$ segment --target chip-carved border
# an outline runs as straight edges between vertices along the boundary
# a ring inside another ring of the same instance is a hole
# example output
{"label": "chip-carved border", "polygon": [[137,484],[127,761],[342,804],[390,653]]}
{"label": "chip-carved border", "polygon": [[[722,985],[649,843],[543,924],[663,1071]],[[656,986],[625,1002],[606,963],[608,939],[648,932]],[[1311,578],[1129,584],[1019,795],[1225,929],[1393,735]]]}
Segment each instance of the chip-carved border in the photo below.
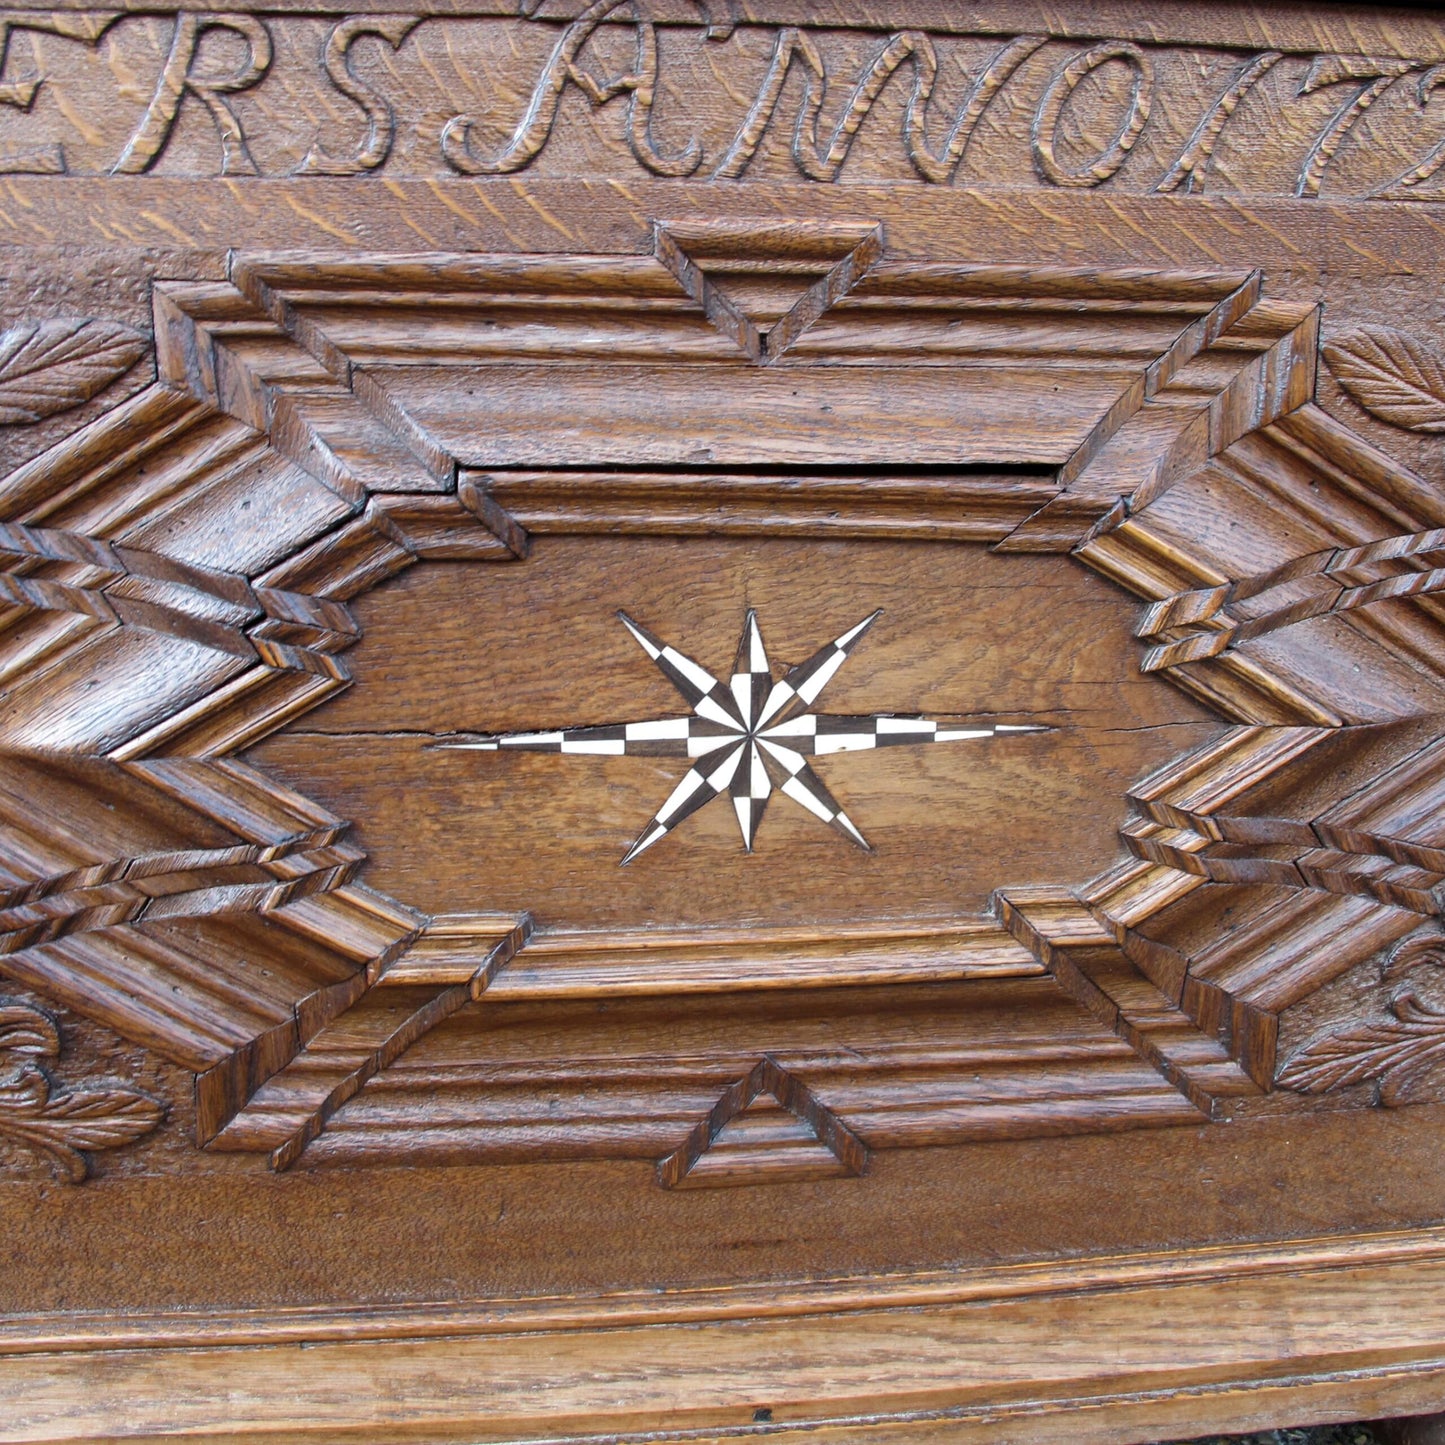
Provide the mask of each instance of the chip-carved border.
{"label": "chip-carved border", "polygon": [[[1391,714],[1357,717],[1337,689],[1338,652],[1395,690],[1408,669],[1426,677],[1439,651],[1429,533],[1445,520],[1427,488],[1313,406],[1317,312],[1266,300],[1257,274],[924,265],[890,260],[880,227],[732,223],[722,228],[658,226],[655,257],[235,257],[229,283],[156,286],[157,384],[13,474],[0,489],[6,591],[0,672],[14,688],[6,745],[25,757],[61,758],[85,795],[111,801],[149,791],[190,822],[171,845],[39,874],[21,858],[0,924],[9,972],[196,1070],[202,1143],[268,1152],[276,1168],[293,1163],[343,1105],[435,1023],[479,996],[529,942],[528,917],[427,917],[356,882],[361,856],[341,839],[344,824],[233,756],[346,685],[354,597],[428,557],[516,565],[535,532],[735,531],[845,536],[948,536],[1011,551],[1068,552],[1154,603],[1142,630],[1158,643],[1146,662],[1237,724],[1227,736],[1138,786],[1125,839],[1137,859],[1085,885],[1013,889],[995,899],[996,926],[893,944],[894,969],[946,953],[951,967],[1050,975],[1182,1095],[1183,1114],[1153,1107],[1138,1122],[1168,1122],[1271,1085],[1278,1011],[1436,912],[1436,839],[1411,835],[1437,772],[1429,748],[1401,749]],[[964,438],[958,475],[881,488],[834,477],[769,493],[768,478],[695,468],[597,475],[487,465],[452,452],[387,386],[388,367],[455,366],[500,355],[606,355],[624,331],[635,354],[802,367],[830,356],[952,354],[1019,400],[1009,439]],[[1331,537],[1312,573],[1289,557],[1235,563],[1206,508],[1195,539],[1164,504],[1201,480],[1282,505],[1323,478],[1344,500],[1307,518]],[[291,992],[260,1007],[231,979],[208,980],[185,943],[226,927],[258,931],[289,960]],[[1346,729],[1362,740],[1355,791],[1308,816],[1291,815],[1287,778]],[[710,295],[707,266],[722,260],[728,275],[798,276],[806,298],[765,330]],[[1121,380],[1066,453],[1053,458],[1057,420],[1028,413],[1041,382],[1062,392],[1101,367]],[[1186,947],[1160,924],[1217,887],[1263,891],[1227,942]],[[1033,460],[1031,474],[990,470],[1001,450]],[[524,311],[501,338],[479,316]],[[1362,598],[1369,564],[1398,580]],[[160,997],[177,975],[191,984],[182,1008]],[[1279,595],[1325,578],[1332,597]],[[781,971],[797,966],[793,940],[771,951]],[[240,513],[258,495],[268,508],[260,525]],[[101,683],[76,703],[79,674]],[[1251,811],[1269,789],[1276,813]],[[1329,650],[1307,631],[1332,628]]]}

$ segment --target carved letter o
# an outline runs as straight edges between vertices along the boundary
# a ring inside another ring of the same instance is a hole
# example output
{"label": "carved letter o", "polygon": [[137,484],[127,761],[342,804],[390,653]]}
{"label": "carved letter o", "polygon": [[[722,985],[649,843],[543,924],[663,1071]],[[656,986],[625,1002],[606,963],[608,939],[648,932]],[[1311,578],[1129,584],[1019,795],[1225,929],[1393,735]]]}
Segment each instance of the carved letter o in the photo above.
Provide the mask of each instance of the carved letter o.
{"label": "carved letter o", "polygon": [[[1112,176],[1122,165],[1149,118],[1153,84],[1153,65],[1145,52],[1129,43],[1103,42],[1077,55],[1057,71],[1040,101],[1032,123],[1033,156],[1042,175],[1055,185],[1074,187],[1093,187]],[[1128,110],[1112,142],[1093,163],[1074,172],[1063,168],[1056,158],[1054,146],[1063,108],[1079,83],[1092,71],[1113,60],[1123,60],[1133,72]]]}

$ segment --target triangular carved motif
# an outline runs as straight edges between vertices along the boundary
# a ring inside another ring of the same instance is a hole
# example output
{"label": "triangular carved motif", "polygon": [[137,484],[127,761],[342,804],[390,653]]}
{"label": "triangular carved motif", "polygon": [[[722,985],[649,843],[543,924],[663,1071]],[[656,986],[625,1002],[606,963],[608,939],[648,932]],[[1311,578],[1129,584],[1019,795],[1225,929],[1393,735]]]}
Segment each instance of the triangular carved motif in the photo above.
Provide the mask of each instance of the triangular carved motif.
{"label": "triangular carved motif", "polygon": [[[6,478],[0,532],[0,600],[5,606],[0,950],[8,975],[196,1074],[198,1136],[214,1147],[266,1153],[283,1168],[329,1129],[315,1162],[420,1154],[422,1131],[399,1127],[378,1145],[365,1113],[368,1082],[475,997],[524,942],[512,989],[775,989],[797,983],[969,982],[971,968],[1047,969],[1138,1061],[1042,1067],[1022,1050],[986,1099],[958,1053],[920,1106],[888,1050],[808,1067],[848,1126],[736,1034],[683,1062],[649,1100],[615,1087],[653,1158],[680,1143],[670,1089],[681,1075],[701,1120],[664,1166],[665,1183],[734,1183],[860,1171],[873,1148],[1194,1120],[1219,1101],[1272,1085],[1281,1013],[1438,912],[1441,745],[1402,727],[1437,674],[1402,681],[1405,657],[1425,658],[1439,619],[1412,606],[1440,590],[1440,496],[1313,403],[1319,315],[1309,302],[1261,301],[1258,275],[945,265],[885,256],[877,226],[659,225],[656,257],[232,258],[230,282],[159,282],[154,293],[159,380]],[[1022,552],[1065,552],[1148,601],[1149,665],[1239,726],[1133,787],[1126,860],[1083,887],[1045,882],[995,894],[996,917],[914,934],[890,924],[870,937],[666,937],[528,941],[520,911],[431,916],[367,887],[345,817],[292,792],[240,755],[349,685],[346,652],[362,632],[351,602],[410,568],[440,561],[521,566],[530,533],[719,534],[930,539]],[[689,461],[694,432],[721,433],[712,395],[684,376],[656,409],[679,423],[624,435],[602,470],[582,469],[615,430],[604,406],[567,465],[539,471],[538,452],[564,452],[574,419],[564,406],[478,428],[483,356],[573,371],[596,362],[593,311],[611,307],[654,379],[718,352],[677,272],[764,362],[786,353],[788,378],[735,361],[712,371],[751,391],[716,469]],[[847,370],[849,388],[877,368],[852,365],[888,326],[909,332],[845,430],[804,424],[787,444],[768,426],[770,475],[752,470],[766,399]],[[1068,309],[1072,334],[1112,356],[1123,320],[1151,342],[1096,394],[1081,383],[1076,351],[1046,329],[1018,333],[1020,366],[984,365],[979,338],[1013,325],[1019,309]],[[931,397],[997,384],[974,409],[942,413],[931,453],[916,430],[895,446],[894,369],[935,384]],[[536,1129],[530,1157],[616,1144],[602,1110]],[[1234,553],[1210,519],[1238,513],[1270,542]],[[896,474],[887,488],[848,463],[861,433]],[[1226,934],[1215,932],[1221,888],[1252,890]],[[511,1158],[516,1143],[477,1131],[469,1160]],[[1355,519],[1331,532],[1287,494]],[[1308,781],[1328,772],[1348,785],[1331,801]],[[829,469],[799,476],[830,435]],[[1264,457],[1280,485],[1265,498],[1257,481]],[[566,1064],[592,1090],[591,1055]],[[1180,534],[1184,497],[1203,530]],[[325,329],[347,315],[346,347]]]}
{"label": "triangular carved motif", "polygon": [[659,1163],[659,1182],[670,1188],[713,1187],[855,1175],[866,1172],[869,1152],[859,1139],[800,1082],[767,1056],[744,1077],[729,1087],[682,1147]]}
{"label": "triangular carved motif", "polygon": [[790,223],[745,221],[707,224],[658,223],[655,229],[655,254],[703,309],[711,323],[761,366],[776,360],[832,306],[844,297],[881,259],[885,250],[882,225],[871,223]]}

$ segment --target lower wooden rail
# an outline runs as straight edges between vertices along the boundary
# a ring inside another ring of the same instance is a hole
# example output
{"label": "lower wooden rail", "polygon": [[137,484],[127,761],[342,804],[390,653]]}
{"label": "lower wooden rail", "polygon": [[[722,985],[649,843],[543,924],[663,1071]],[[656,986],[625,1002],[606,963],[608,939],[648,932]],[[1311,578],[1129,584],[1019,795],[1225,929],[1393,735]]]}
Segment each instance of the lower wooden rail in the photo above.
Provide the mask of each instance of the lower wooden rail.
{"label": "lower wooden rail", "polygon": [[1445,1229],[861,1280],[801,1285],[355,1309],[10,1319],[0,1336],[0,1441],[235,1441],[319,1445],[356,1441],[703,1440],[755,1436],[825,1442],[1133,1442],[1289,1424],[1429,1413],[1445,1404]]}

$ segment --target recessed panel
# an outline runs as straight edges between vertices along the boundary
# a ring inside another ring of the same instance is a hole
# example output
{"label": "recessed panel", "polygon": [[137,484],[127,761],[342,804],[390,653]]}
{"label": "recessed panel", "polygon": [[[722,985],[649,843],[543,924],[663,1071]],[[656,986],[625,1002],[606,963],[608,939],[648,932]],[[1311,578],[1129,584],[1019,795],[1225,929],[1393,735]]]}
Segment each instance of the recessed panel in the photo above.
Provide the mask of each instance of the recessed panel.
{"label": "recessed panel", "polygon": [[[1135,605],[1065,556],[1000,557],[970,544],[681,538],[540,538],[526,562],[424,564],[357,603],[363,640],[347,654],[356,683],[343,694],[262,744],[248,756],[354,823],[368,856],[364,881],[430,913],[531,909],[543,927],[652,928],[857,925],[891,920],[950,920],[984,907],[990,891],[1042,879],[1088,879],[1122,856],[1117,829],[1126,816],[1125,791],[1139,776],[1205,741],[1223,727],[1169,685],[1140,676],[1130,633]],[[737,774],[753,764],[750,735],[768,743],[769,728],[709,722],[708,702],[686,693],[716,679],[726,704],[741,662],[765,701],[790,671],[822,655],[820,687],[790,672],[804,699],[778,711],[772,746],[758,749],[767,775],[740,806]],[[692,731],[691,756],[645,744]],[[666,812],[691,775],[702,776],[699,795]],[[731,752],[743,751],[736,770],[720,780]]]}

